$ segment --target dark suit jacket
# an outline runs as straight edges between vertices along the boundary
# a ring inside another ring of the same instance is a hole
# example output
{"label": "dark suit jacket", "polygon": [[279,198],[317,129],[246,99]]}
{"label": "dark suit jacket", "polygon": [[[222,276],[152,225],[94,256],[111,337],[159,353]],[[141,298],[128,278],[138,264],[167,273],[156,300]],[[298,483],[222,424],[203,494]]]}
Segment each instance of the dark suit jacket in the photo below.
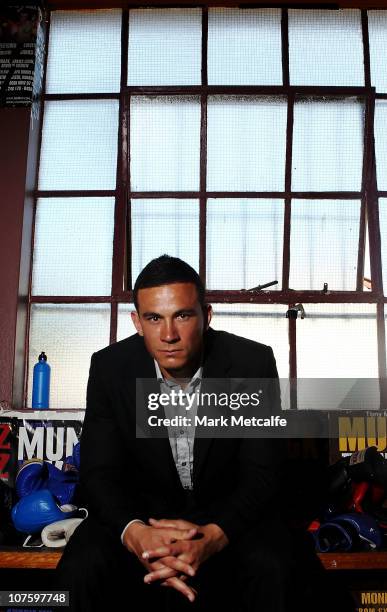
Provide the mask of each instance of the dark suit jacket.
{"label": "dark suit jacket", "polygon": [[[146,350],[143,338],[136,334],[92,355],[87,395],[87,404],[81,440],[81,485],[90,513],[109,528],[117,539],[127,523],[135,517],[146,521],[151,517],[164,518],[184,516],[186,505],[186,495],[177,473],[168,439],[136,439],[135,397],[136,378],[156,378],[153,359]],[[280,450],[278,441],[267,439],[211,439],[195,438],[193,476],[195,511],[187,516],[201,525],[213,521],[224,530],[230,541],[268,515],[272,514],[279,485]],[[203,367],[203,383],[206,378],[271,378],[277,388],[278,378],[273,352],[270,347],[224,332],[209,329],[206,333]]]}

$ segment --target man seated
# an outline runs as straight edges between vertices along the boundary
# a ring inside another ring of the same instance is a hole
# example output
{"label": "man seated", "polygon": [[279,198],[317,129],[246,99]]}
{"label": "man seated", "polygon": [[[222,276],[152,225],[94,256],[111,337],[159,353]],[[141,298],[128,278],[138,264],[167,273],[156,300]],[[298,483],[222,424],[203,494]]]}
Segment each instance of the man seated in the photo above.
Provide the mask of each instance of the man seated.
{"label": "man seated", "polygon": [[[271,439],[231,438],[198,438],[191,427],[169,428],[166,438],[142,438],[136,436],[136,379],[150,379],[156,391],[170,394],[173,389],[193,394],[207,379],[252,378],[273,379],[274,389],[278,389],[276,363],[270,347],[210,327],[212,309],[205,301],[205,288],[195,270],[182,260],[164,255],[150,262],[141,272],[134,286],[135,311],[132,317],[137,333],[92,355],[87,395],[87,405],[81,440],[81,484],[89,509],[89,517],[78,527],[67,546],[57,571],[56,587],[70,590],[70,610],[82,612],[111,609],[142,610],[211,610],[223,604],[225,610],[280,612],[309,609],[304,589],[313,571],[318,572],[320,567],[314,554],[301,553],[279,516],[281,485],[281,452],[279,442]],[[336,609],[331,600],[329,610]]]}

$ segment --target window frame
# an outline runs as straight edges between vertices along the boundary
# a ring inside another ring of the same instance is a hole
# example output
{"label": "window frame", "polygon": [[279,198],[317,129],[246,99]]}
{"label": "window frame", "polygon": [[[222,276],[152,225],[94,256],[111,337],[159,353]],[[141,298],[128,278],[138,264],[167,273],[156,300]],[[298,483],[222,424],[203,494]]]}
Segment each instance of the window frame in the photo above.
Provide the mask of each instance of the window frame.
{"label": "window frame", "polygon": [[[367,10],[360,7],[364,58],[364,87],[342,87],[298,86],[290,85],[289,62],[288,7],[281,7],[281,32],[283,84],[276,86],[208,86],[207,69],[208,10],[217,3],[198,2],[188,7],[180,3],[172,6],[183,8],[200,7],[202,11],[202,49],[201,86],[127,86],[129,18],[131,8],[171,8],[171,5],[134,3],[122,10],[121,50],[121,75],[120,92],[92,94],[49,94],[45,92],[47,53],[45,58],[41,104],[40,130],[42,130],[45,101],[76,100],[119,99],[118,156],[116,190],[38,190],[38,184],[41,132],[38,150],[38,159],[34,195],[34,228],[37,200],[41,198],[113,196],[115,201],[112,280],[111,296],[54,296],[32,295],[30,274],[28,297],[28,319],[26,339],[26,364],[24,380],[24,406],[27,406],[28,370],[28,331],[31,305],[42,303],[81,304],[90,303],[109,303],[111,308],[110,327],[110,343],[115,342],[117,337],[118,304],[132,302],[131,279],[131,200],[149,198],[196,198],[199,202],[199,273],[204,282],[206,274],[206,217],[207,199],[213,197],[280,198],[285,202],[282,287],[280,291],[212,290],[206,292],[207,301],[214,303],[284,304],[284,313],[297,303],[367,303],[376,305],[377,346],[379,379],[382,393],[381,405],[385,404],[387,397],[385,386],[386,373],[385,306],[387,299],[383,292],[381,248],[378,203],[379,197],[387,197],[387,191],[377,191],[374,133],[373,125],[376,99],[387,99],[387,94],[377,94],[371,84],[368,24]],[[208,96],[216,94],[285,96],[288,100],[286,137],[285,190],[280,192],[210,192],[206,191],[207,107]],[[364,154],[361,191],[357,192],[293,192],[291,187],[292,141],[295,100],[300,96],[344,98],[354,96],[365,100]],[[131,96],[168,96],[195,95],[200,98],[201,112],[200,137],[200,184],[198,192],[148,192],[130,191],[130,104]],[[294,198],[313,199],[361,199],[359,240],[357,263],[357,286],[355,291],[339,291],[293,290],[289,288],[291,204]],[[296,320],[289,318],[289,378],[297,378]],[[372,291],[363,291],[366,230],[369,236]],[[51,12],[49,10],[46,32],[46,49],[48,49]],[[113,8],[102,1],[98,8]],[[51,3],[51,9],[61,8],[58,3]],[[75,6],[65,6],[73,11]]]}

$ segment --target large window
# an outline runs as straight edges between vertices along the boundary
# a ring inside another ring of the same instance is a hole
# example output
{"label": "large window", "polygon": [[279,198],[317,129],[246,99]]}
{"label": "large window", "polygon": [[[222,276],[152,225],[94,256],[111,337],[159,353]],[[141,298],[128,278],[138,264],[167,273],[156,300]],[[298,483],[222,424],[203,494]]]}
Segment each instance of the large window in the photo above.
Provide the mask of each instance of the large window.
{"label": "large window", "polygon": [[[386,377],[385,309],[387,288],[387,82],[384,57],[387,51],[387,11],[341,10],[202,8],[131,9],[127,10],[53,11],[50,16],[39,172],[36,188],[36,211],[31,288],[27,406],[31,403],[32,367],[40,351],[45,349],[52,367],[52,408],[83,408],[90,353],[132,333],[130,318],[133,282],[142,267],[152,258],[165,252],[185,259],[203,276],[215,313],[213,326],[273,345],[281,377]],[[302,302],[307,316],[302,320],[285,318],[288,308]],[[277,281],[264,291],[252,288]]]}

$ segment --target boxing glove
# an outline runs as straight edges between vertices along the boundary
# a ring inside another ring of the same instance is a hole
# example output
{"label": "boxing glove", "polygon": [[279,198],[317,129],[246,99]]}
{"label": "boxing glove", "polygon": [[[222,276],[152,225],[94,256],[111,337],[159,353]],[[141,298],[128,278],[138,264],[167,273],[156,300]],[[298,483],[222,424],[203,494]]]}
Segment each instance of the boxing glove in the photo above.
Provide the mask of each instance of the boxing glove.
{"label": "boxing glove", "polygon": [[363,514],[348,513],[337,516],[333,519],[323,524],[314,534],[316,543],[317,552],[325,552],[357,550],[371,550],[380,548],[382,544],[382,535],[377,522],[373,517]]}
{"label": "boxing glove", "polygon": [[43,488],[48,479],[48,471],[45,462],[40,459],[34,459],[32,460],[26,461],[19,467],[15,481],[15,489],[19,498],[26,496],[36,490]]}
{"label": "boxing glove", "polygon": [[69,518],[49,524],[42,530],[41,537],[43,544],[48,547],[62,547],[66,545],[75,530],[84,519],[82,518]]}
{"label": "boxing glove", "polygon": [[375,483],[380,485],[387,491],[387,461],[377,449],[374,445],[363,450],[354,452],[347,460],[348,462],[347,469],[349,477],[354,481],[358,482],[363,481]]}
{"label": "boxing glove", "polygon": [[39,459],[24,462],[20,467],[16,477],[15,486],[18,497],[21,498],[35,491],[43,489],[48,489],[61,504],[71,503],[75,494],[75,490],[78,480],[78,475],[74,472],[63,472],[50,463]]}
{"label": "boxing glove", "polygon": [[47,525],[56,521],[74,517],[77,510],[76,506],[69,504],[59,506],[51,493],[48,489],[41,489],[21,498],[13,508],[11,514],[14,525],[18,531],[29,533],[35,533],[39,532]]}
{"label": "boxing glove", "polygon": [[63,471],[67,472],[69,470],[74,470],[79,472],[80,466],[80,444],[79,442],[74,446],[73,450],[73,454],[70,456],[66,457],[66,458],[63,464]]}

